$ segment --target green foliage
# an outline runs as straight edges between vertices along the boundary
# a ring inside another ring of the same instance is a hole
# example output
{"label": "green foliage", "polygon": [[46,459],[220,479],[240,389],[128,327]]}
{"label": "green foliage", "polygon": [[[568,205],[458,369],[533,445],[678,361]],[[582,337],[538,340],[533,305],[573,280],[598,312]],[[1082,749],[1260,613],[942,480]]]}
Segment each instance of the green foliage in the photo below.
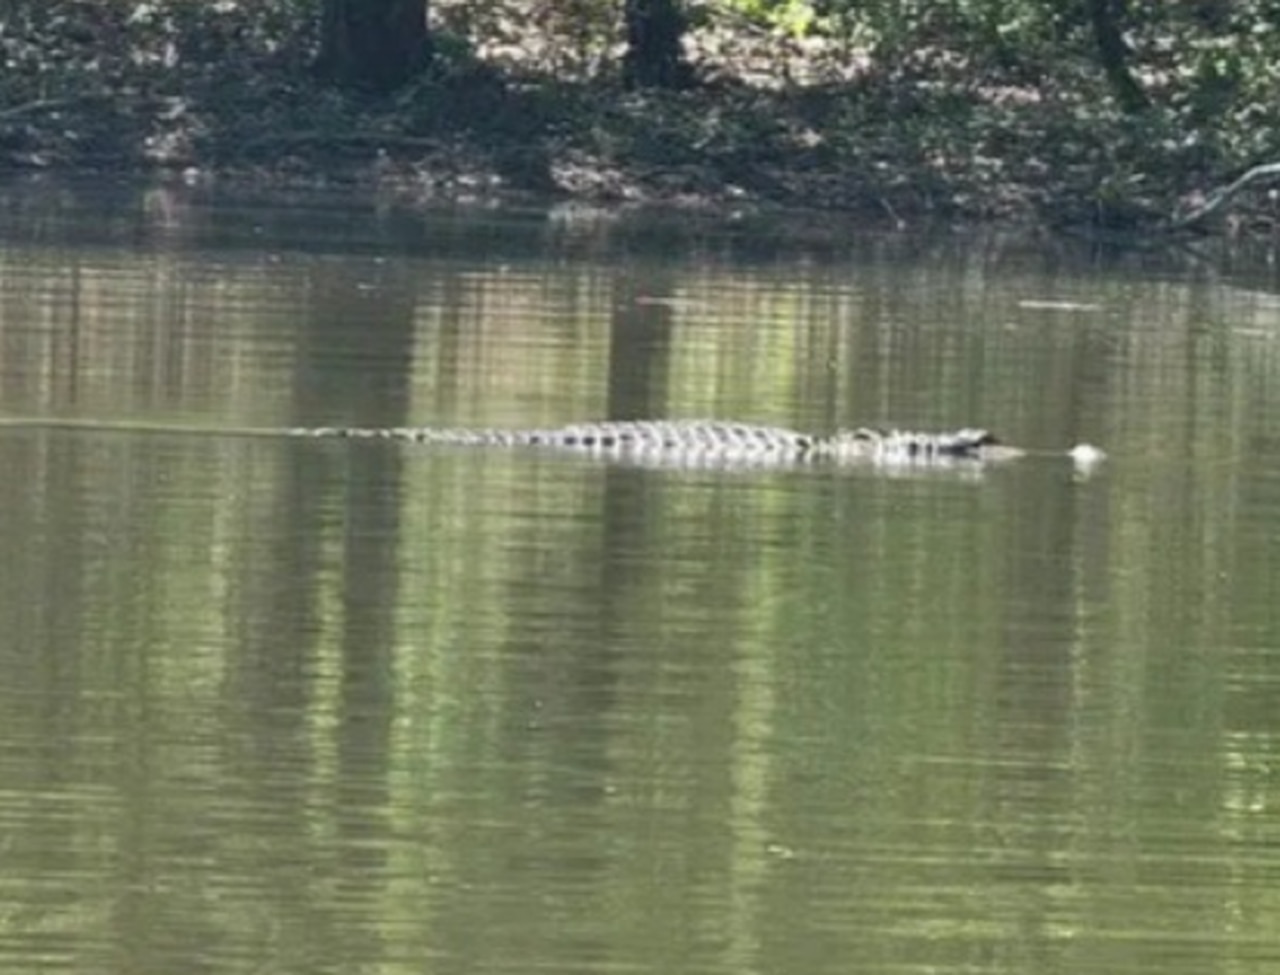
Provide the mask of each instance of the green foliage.
{"label": "green foliage", "polygon": [[442,134],[468,132],[493,157],[550,160],[567,146],[576,156],[559,170],[582,175],[585,158],[613,167],[582,182],[623,186],[626,175],[668,173],[654,181],[745,187],[791,201],[874,200],[886,210],[941,209],[988,212],[1033,204],[1058,209],[1164,209],[1182,193],[1221,182],[1254,164],[1280,159],[1280,1],[1204,0],[1175,4],[1118,3],[1107,9],[1118,31],[1120,57],[1141,98],[1123,99],[1115,71],[1105,72],[1087,0],[683,0],[687,52],[705,86],[673,97],[622,98],[616,88],[624,53],[622,0],[431,0],[435,62],[419,81],[383,101],[324,88],[311,70],[318,44],[319,0],[0,0],[0,161],[143,159],[168,163],[242,156],[250,146],[340,143],[348,133],[356,156],[385,132],[413,146]]}
{"label": "green foliage", "polygon": [[562,80],[592,77],[604,70],[620,39],[620,0],[556,0],[552,2],[530,2],[526,0],[436,0],[430,5],[434,25],[457,37],[467,38],[477,55],[513,73],[526,73],[532,70],[553,75]]}
{"label": "green foliage", "polygon": [[803,37],[813,33],[827,31],[830,27],[811,0],[724,0],[724,9],[740,14],[748,20],[793,37]]}
{"label": "green foliage", "polygon": [[157,81],[189,83],[202,76],[231,76],[261,68],[264,62],[309,55],[314,36],[309,0],[278,0],[267,5],[240,0],[199,3],[188,0],[100,0],[67,0],[40,4],[13,5],[0,23],[0,53],[5,71],[3,94],[16,99],[100,90],[130,89]]}

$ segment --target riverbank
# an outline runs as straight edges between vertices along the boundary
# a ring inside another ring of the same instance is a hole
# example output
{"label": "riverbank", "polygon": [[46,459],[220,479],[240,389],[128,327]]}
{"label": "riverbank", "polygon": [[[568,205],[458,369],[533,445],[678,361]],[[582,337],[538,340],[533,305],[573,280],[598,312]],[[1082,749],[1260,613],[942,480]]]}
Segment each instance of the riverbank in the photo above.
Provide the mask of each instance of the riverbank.
{"label": "riverbank", "polygon": [[[479,57],[475,44],[438,43],[433,68],[420,80],[392,97],[374,98],[326,87],[311,75],[311,48],[302,40],[272,45],[240,32],[154,26],[130,47],[106,43],[124,27],[86,9],[54,33],[4,39],[10,65],[26,62],[46,83],[34,87],[9,74],[0,115],[0,170],[150,174],[196,182],[266,183],[279,188],[354,186],[420,201],[561,198],[593,203],[815,209],[897,227],[929,220],[1016,221],[1125,230],[1157,228],[1239,170],[1224,152],[1178,129],[1177,116],[1156,111],[1135,115],[1111,105],[1103,78],[1080,70],[1064,85],[1062,64],[1051,78],[1024,69],[995,71],[937,57],[885,71],[819,45],[804,48],[775,35],[735,35],[732,51],[695,60],[697,83],[679,91],[626,90],[606,73],[548,72],[539,64]],[[1271,198],[1264,193],[1242,203],[1230,226],[1269,230],[1273,222]]]}

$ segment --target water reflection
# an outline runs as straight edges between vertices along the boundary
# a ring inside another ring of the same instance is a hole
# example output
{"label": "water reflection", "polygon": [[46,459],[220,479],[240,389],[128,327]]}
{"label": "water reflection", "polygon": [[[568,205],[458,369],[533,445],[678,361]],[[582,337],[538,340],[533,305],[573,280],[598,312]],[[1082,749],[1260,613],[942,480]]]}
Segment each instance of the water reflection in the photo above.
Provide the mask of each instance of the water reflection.
{"label": "water reflection", "polygon": [[558,422],[639,415],[731,416],[816,429],[884,420],[928,427],[984,423],[1031,447],[1103,442],[1114,460],[1085,482],[1064,458],[1034,458],[975,477],[890,478],[836,471],[656,470],[518,453],[401,449],[387,444],[0,430],[0,783],[0,963],[15,970],[170,971],[553,970],[800,971],[1267,970],[1275,719],[1267,706],[1277,639],[1269,585],[1280,490],[1273,459],[1272,307],[1231,288],[977,243],[862,242],[845,255],[743,257],[729,238],[683,236],[668,256],[626,237],[517,220],[380,222],[346,210],[165,209],[164,233],[136,234],[120,202],[63,224],[34,222],[0,246],[0,404],[5,412],[240,425]]}

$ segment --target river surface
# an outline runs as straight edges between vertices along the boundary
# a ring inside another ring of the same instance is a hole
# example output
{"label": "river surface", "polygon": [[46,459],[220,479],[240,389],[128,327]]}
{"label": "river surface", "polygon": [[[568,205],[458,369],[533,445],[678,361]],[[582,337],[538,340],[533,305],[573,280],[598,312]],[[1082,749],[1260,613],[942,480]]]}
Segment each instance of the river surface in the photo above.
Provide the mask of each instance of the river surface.
{"label": "river surface", "polygon": [[[1274,262],[1233,251],[1122,252],[998,235],[776,236],[765,223],[609,216],[577,209],[426,212],[323,198],[217,200],[190,191],[0,191],[0,416],[184,424],[209,435],[0,428],[0,971],[19,973],[895,973],[1275,973],[1280,967],[1280,286]],[[819,432],[877,422],[932,428],[981,425],[1037,450],[1098,443],[1111,458],[1086,472],[1059,454],[974,471],[726,470],[625,465],[533,452],[223,436],[216,429],[308,425],[538,425],[604,418],[701,416],[779,423]]]}

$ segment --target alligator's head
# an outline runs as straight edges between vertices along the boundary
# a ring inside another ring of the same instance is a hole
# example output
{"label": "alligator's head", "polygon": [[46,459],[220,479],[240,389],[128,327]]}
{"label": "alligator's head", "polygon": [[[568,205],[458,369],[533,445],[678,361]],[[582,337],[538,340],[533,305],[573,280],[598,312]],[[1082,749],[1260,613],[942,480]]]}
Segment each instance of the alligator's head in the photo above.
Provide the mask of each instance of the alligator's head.
{"label": "alligator's head", "polygon": [[864,459],[887,464],[946,466],[953,463],[995,461],[1023,455],[1023,450],[1003,444],[994,434],[984,429],[970,428],[938,433],[860,428],[838,433],[830,442],[832,455],[840,459]]}
{"label": "alligator's head", "polygon": [[977,428],[959,430],[953,434],[942,435],[939,439],[951,441],[946,452],[962,457],[994,462],[1024,456],[1026,452],[1022,449],[1006,444],[988,430]]}

